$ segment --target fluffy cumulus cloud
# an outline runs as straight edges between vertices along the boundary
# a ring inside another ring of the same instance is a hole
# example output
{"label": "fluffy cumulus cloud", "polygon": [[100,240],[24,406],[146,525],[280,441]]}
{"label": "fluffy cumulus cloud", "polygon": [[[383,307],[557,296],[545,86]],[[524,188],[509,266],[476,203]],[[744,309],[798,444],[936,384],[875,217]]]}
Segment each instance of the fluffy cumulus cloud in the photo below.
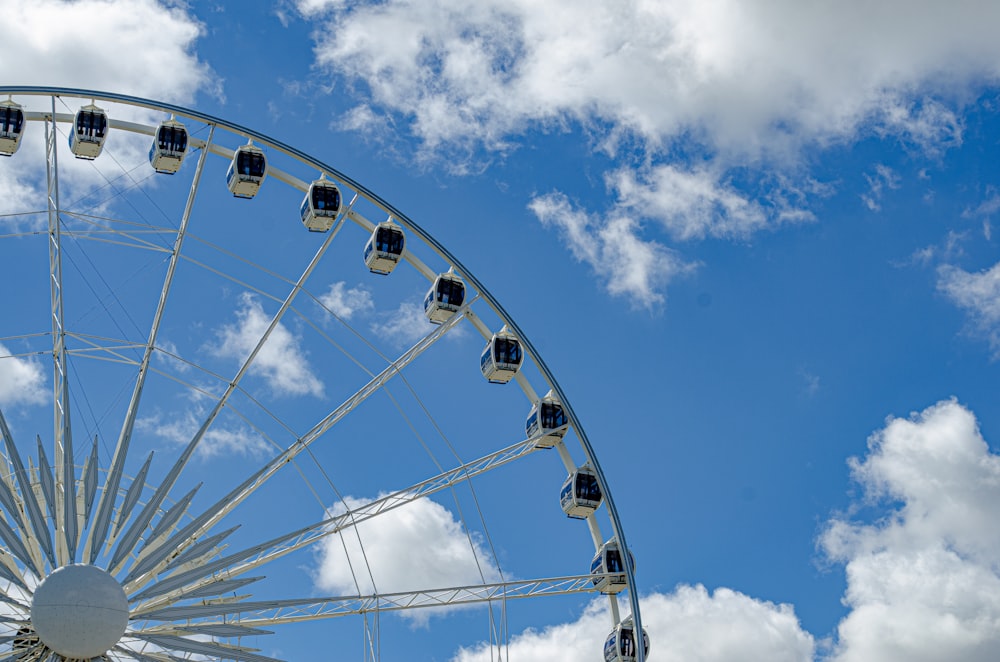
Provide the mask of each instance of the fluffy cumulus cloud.
{"label": "fluffy cumulus cloud", "polygon": [[[324,539],[319,555],[315,578],[319,589],[345,595],[370,594],[377,588],[380,593],[404,592],[432,588],[454,587],[499,581],[500,573],[479,536],[468,532],[451,512],[436,502],[423,498],[389,511]],[[333,516],[364,505],[365,500],[347,497],[330,511]],[[422,621],[431,614],[425,610],[417,610],[407,616]]]}
{"label": "fluffy cumulus cloud", "polygon": [[[849,662],[933,662],[949,659],[984,662],[1000,659],[1000,527],[995,526],[1000,500],[1000,455],[993,453],[982,436],[972,411],[949,399],[905,418],[892,418],[869,439],[866,457],[852,459],[849,467],[862,492],[848,514],[830,519],[818,541],[823,555],[846,569],[847,587],[843,601],[849,610],[832,638],[820,641],[801,628],[792,606],[762,601],[730,589],[682,585],[669,594],[655,593],[641,598],[643,624],[651,639],[651,659],[664,661],[727,662],[754,660]],[[510,643],[510,658],[528,662],[597,660],[612,623],[604,599],[592,602],[578,620],[516,634]],[[458,651],[453,662],[485,662],[496,651],[486,644]]]}
{"label": "fluffy cumulus cloud", "polygon": [[[300,340],[280,322],[273,330],[251,365],[250,374],[263,378],[274,393],[280,395],[310,395],[318,397],[323,394],[323,384],[311,370],[307,356],[300,346]],[[244,361],[255,348],[270,324],[272,317],[264,312],[263,306],[258,299],[247,292],[240,299],[240,304],[235,313],[237,319],[234,323],[225,325],[216,332],[217,342],[209,349],[217,356]]]}
{"label": "fluffy cumulus cloud", "polygon": [[[742,660],[766,660],[774,662],[811,662],[815,647],[813,637],[801,628],[793,609],[789,606],[756,600],[738,592],[722,588],[710,593],[704,586],[679,586],[670,594],[653,594],[642,599],[643,626],[650,638],[650,659],[666,662],[736,662]],[[604,642],[613,625],[606,600],[598,600],[591,603],[577,621],[522,633],[511,640],[509,659],[524,662],[572,662],[601,659]],[[462,650],[453,658],[453,662],[486,662],[493,659],[488,645]]]}
{"label": "fluffy cumulus cloud", "polygon": [[4,38],[0,44],[0,56],[7,72],[4,84],[49,85],[106,90],[176,102],[190,101],[197,91],[214,85],[209,68],[196,57],[193,46],[203,31],[201,24],[179,3],[150,0],[40,0],[29,3],[4,3]]}
{"label": "fluffy cumulus cloud", "polygon": [[[4,2],[4,37],[0,42],[0,57],[6,72],[3,84],[57,86],[111,91],[177,103],[190,102],[199,91],[221,94],[221,87],[209,67],[198,59],[194,47],[204,28],[181,3],[146,0],[39,0],[35,2]],[[22,212],[29,209],[44,209],[44,186],[43,131],[40,125],[28,124],[15,168],[0,168],[0,213]],[[90,188],[102,186],[122,173],[108,170],[115,167],[105,161],[85,163],[67,158],[60,162],[64,199],[76,199]],[[149,139],[110,131],[106,147],[123,165],[144,161]],[[158,122],[162,114],[116,107],[114,118],[147,123]],[[46,109],[46,99],[20,97],[16,100],[32,110]],[[39,218],[5,218],[6,225],[22,226]],[[65,107],[57,103],[57,112],[73,113],[78,102],[67,99]],[[88,200],[89,208],[103,209],[103,200]]]}
{"label": "fluffy cumulus cloud", "polygon": [[[1000,5],[964,0],[944,6],[930,0],[820,2],[713,0],[654,2],[553,1],[397,0],[368,4],[343,0],[299,0],[296,5],[303,16],[336,29],[317,29],[316,59],[319,66],[353,84],[360,81],[368,94],[342,118],[344,128],[376,132],[401,120],[424,145],[420,157],[447,152],[450,165],[480,149],[508,151],[526,130],[558,131],[581,126],[596,138],[598,148],[641,165],[608,173],[607,184],[617,195],[609,209],[590,215],[585,238],[603,258],[581,255],[578,241],[568,249],[593,266],[607,290],[648,306],[660,305],[669,278],[655,261],[635,261],[633,251],[609,251],[601,244],[604,231],[660,254],[656,231],[664,231],[677,242],[708,237],[742,238],[756,231],[810,218],[802,194],[814,193],[805,172],[809,151],[867,136],[891,138],[932,157],[962,141],[961,107],[984,81],[995,81],[1000,73],[1000,45],[990,27],[1000,21]],[[579,213],[564,205],[565,218],[553,218],[552,192],[531,206],[543,221],[562,229],[580,222]],[[863,203],[877,209],[881,191],[894,184],[877,171]],[[732,174],[751,164],[753,195],[749,198],[730,183]],[[697,156],[691,162],[673,162],[678,153]],[[634,276],[622,281],[622,270]]]}
{"label": "fluffy cumulus cloud", "polygon": [[844,601],[851,611],[839,625],[836,649],[830,659],[837,661],[917,662],[947,659],[981,662],[1000,658],[1000,530],[995,523],[1000,503],[1000,456],[992,452],[980,433],[974,414],[954,401],[944,401],[906,419],[890,419],[885,428],[870,438],[867,457],[850,463],[854,478],[863,489],[867,505],[884,505],[888,513],[869,522],[846,518],[832,520],[821,539],[822,548],[831,559],[845,564],[848,584]]}
{"label": "fluffy cumulus cloud", "polygon": [[44,373],[40,364],[30,359],[14,357],[5,345],[0,344],[0,407],[37,404],[45,401],[46,397]]}
{"label": "fluffy cumulus cloud", "polygon": [[941,266],[938,271],[938,288],[960,307],[966,310],[970,317],[970,322],[973,330],[987,339],[995,359],[1000,358],[1000,262],[989,269],[974,274],[950,265]]}

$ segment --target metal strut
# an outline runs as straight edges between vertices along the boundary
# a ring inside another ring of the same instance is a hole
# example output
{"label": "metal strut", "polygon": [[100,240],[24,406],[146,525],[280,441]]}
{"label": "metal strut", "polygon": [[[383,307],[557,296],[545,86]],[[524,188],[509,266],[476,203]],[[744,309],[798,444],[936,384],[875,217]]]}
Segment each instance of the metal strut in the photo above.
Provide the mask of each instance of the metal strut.
{"label": "metal strut", "polygon": [[56,143],[56,97],[52,96],[52,115],[46,120],[46,164],[47,186],[48,236],[50,272],[50,290],[54,380],[53,384],[55,457],[56,467],[56,561],[61,566],[74,561],[77,536],[76,498],[76,482],[71,430],[64,320],[61,230],[58,165]]}

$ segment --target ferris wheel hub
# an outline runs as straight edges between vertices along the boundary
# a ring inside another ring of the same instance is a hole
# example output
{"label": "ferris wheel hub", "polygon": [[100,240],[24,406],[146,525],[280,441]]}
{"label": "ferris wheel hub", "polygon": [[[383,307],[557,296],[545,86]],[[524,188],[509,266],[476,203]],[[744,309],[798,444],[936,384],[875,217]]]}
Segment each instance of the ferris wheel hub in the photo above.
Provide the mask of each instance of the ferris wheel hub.
{"label": "ferris wheel hub", "polygon": [[40,639],[47,647],[68,659],[89,659],[103,654],[113,647],[125,632],[129,616],[127,596],[119,582],[106,571],[91,565],[67,565],[59,568],[43,579],[34,592],[31,609],[31,621]]}

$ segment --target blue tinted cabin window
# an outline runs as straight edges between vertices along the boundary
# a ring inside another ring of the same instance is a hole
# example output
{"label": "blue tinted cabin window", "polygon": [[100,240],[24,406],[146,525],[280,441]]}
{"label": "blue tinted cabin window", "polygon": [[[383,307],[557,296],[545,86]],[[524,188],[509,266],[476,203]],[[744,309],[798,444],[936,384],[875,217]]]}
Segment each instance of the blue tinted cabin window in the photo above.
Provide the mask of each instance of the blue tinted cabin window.
{"label": "blue tinted cabin window", "polygon": [[605,553],[607,572],[612,573],[619,573],[624,572],[624,569],[619,551],[613,548]]}
{"label": "blue tinted cabin window", "polygon": [[248,177],[262,177],[264,172],[266,160],[263,154],[255,152],[242,151],[237,154],[237,171],[242,175]]}
{"label": "blue tinted cabin window", "polygon": [[560,493],[560,502],[565,503],[571,499],[572,497],[573,486],[572,483],[567,483],[569,484],[564,485]]}
{"label": "blue tinted cabin window", "polygon": [[313,207],[316,212],[326,212],[335,214],[340,209],[340,194],[338,189],[332,186],[313,186],[312,193]]}
{"label": "blue tinted cabin window", "polygon": [[591,574],[596,574],[601,572],[602,559],[600,555],[592,561],[591,570]]}
{"label": "blue tinted cabin window", "polygon": [[538,429],[538,413],[537,409],[533,409],[530,414],[526,422],[526,432],[529,437],[536,433]]}
{"label": "blue tinted cabin window", "polygon": [[95,139],[99,139],[103,137],[107,126],[107,118],[103,113],[99,113],[92,111],[80,111],[77,118],[77,132],[81,138]]}
{"label": "blue tinted cabin window", "polygon": [[376,232],[376,241],[377,249],[383,253],[389,253],[397,256],[401,254],[403,249],[404,236],[402,232],[396,228],[386,227],[379,227]]}
{"label": "blue tinted cabin window", "polygon": [[8,107],[3,108],[0,114],[0,129],[5,133],[20,133],[23,122],[23,114],[21,110],[17,108]]}
{"label": "blue tinted cabin window", "polygon": [[558,405],[550,403],[543,403],[541,407],[541,413],[542,425],[547,429],[556,429],[567,425],[567,419],[562,407]]}
{"label": "blue tinted cabin window", "polygon": [[437,294],[437,300],[442,303],[459,307],[463,304],[465,289],[464,284],[459,281],[443,278],[439,280],[436,288]]}
{"label": "blue tinted cabin window", "polygon": [[491,356],[491,352],[488,346],[481,356],[481,369],[485,369],[487,365],[490,361]]}
{"label": "blue tinted cabin window", "polygon": [[584,473],[578,473],[576,479],[576,495],[578,499],[594,502],[595,501],[600,501],[602,497],[601,492],[596,476]]}
{"label": "blue tinted cabin window", "polygon": [[167,126],[162,126],[158,132],[158,145],[161,151],[170,153],[185,152],[187,144],[187,130],[181,127]]}
{"label": "blue tinted cabin window", "polygon": [[498,364],[519,364],[521,361],[521,349],[518,340],[507,338],[497,338],[494,342],[494,355],[495,359]]}

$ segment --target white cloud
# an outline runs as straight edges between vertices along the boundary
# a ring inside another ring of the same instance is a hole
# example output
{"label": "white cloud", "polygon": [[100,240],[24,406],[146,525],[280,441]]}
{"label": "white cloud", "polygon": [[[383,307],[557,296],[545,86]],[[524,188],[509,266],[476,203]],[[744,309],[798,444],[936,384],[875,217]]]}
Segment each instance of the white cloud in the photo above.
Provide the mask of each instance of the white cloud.
{"label": "white cloud", "polygon": [[369,314],[374,310],[374,304],[371,292],[360,285],[354,288],[347,288],[345,282],[339,281],[331,284],[329,290],[319,297],[320,302],[339,318],[349,320],[356,314],[364,315]]}
{"label": "white cloud", "polygon": [[[372,333],[399,347],[408,346],[432,332],[437,327],[428,321],[424,313],[422,303],[402,302],[396,311],[381,315],[381,320],[371,324]],[[460,329],[453,328],[448,334],[456,334]]]}
{"label": "white cloud", "polygon": [[[340,126],[384,137],[386,125],[407,126],[423,145],[418,160],[439,156],[442,163],[464,173],[478,148],[503,152],[513,149],[524,132],[584,129],[614,158],[624,155],[634,172],[616,166],[608,177],[621,196],[602,216],[619,219],[624,204],[633,218],[618,235],[653,255],[663,251],[655,233],[661,225],[674,240],[710,237],[741,239],[754,232],[792,221],[810,220],[803,196],[814,193],[805,170],[818,149],[877,135],[934,158],[962,141],[961,108],[976,97],[977,87],[1000,76],[1000,46],[991,27],[1000,21],[1000,4],[964,0],[945,5],[929,0],[904,0],[803,3],[792,0],[680,0],[673,2],[554,0],[540,4],[531,0],[395,0],[361,5],[340,0],[298,0],[299,12],[316,23],[316,63],[365,95],[340,120]],[[625,291],[642,292],[643,305],[659,302],[669,278],[652,278],[629,263],[635,252],[601,251],[599,278],[628,270],[642,283]],[[894,185],[877,172],[864,203],[877,209],[880,192]],[[759,193],[748,197],[731,184],[734,175]],[[679,155],[703,165],[685,166],[670,162]]]}
{"label": "white cloud", "polygon": [[493,148],[532,124],[547,126],[567,120],[607,122],[658,147],[687,132],[717,151],[740,155],[785,154],[807,142],[851,137],[868,123],[922,145],[961,139],[954,113],[926,93],[939,92],[960,96],[966,86],[1000,74],[1000,48],[990,27],[1000,21],[1000,7],[972,0],[948,4],[892,0],[875,5],[859,0],[837,3],[812,3],[718,0],[663,3],[558,0],[540,5],[532,1],[394,0],[367,6],[305,0],[297,4],[304,15],[337,28],[317,31],[316,58],[322,67],[367,84],[374,103],[409,118],[414,132],[432,147],[444,142],[476,141]]}
{"label": "white cloud", "polygon": [[883,164],[876,164],[874,173],[864,175],[869,187],[868,192],[861,194],[861,198],[867,208],[871,211],[876,212],[881,210],[881,200],[884,189],[892,190],[898,189],[900,185],[900,179],[893,169]]}
{"label": "white cloud", "polygon": [[[701,585],[679,587],[671,594],[656,593],[641,599],[643,626],[650,638],[650,659],[662,662],[740,662],[746,660],[767,660],[771,662],[808,662],[813,659],[814,647],[813,636],[802,630],[792,607],[753,599],[736,591],[720,588],[711,594]],[[509,658],[521,662],[572,662],[601,659],[604,642],[613,627],[606,599],[592,601],[578,621],[521,633],[511,640]],[[453,662],[486,662],[493,659],[488,644],[475,648],[459,650]]]}
{"label": "white cloud", "polygon": [[0,343],[0,406],[6,407],[18,405],[29,405],[42,403],[46,400],[45,379],[41,365],[36,361],[29,358],[14,358],[6,346]]}
{"label": "white cloud", "polygon": [[[469,536],[450,511],[430,499],[421,498],[358,524],[356,528],[330,535],[322,543],[315,578],[318,589],[344,595],[372,593],[376,587],[380,593],[402,592],[425,589],[464,586],[499,580],[500,574],[478,535]],[[349,496],[330,510],[332,515],[338,515],[359,507],[368,501]],[[425,623],[430,614],[429,610],[415,610],[406,616]]]}
{"label": "white cloud", "polygon": [[944,265],[938,268],[938,289],[946,294],[954,303],[968,312],[971,324],[975,332],[984,336],[987,340],[995,358],[1000,358],[1000,262],[991,268],[977,273],[971,273],[950,265]]}
{"label": "white cloud", "polygon": [[600,218],[576,207],[560,192],[533,198],[528,206],[544,225],[557,228],[571,252],[578,260],[591,266],[605,287],[611,294],[628,298],[634,307],[653,309],[664,303],[662,288],[674,278],[692,271],[696,266],[683,261],[676,252],[654,241],[643,241],[639,236],[640,229],[637,221],[622,212],[606,218]]}
{"label": "white cloud", "polygon": [[174,102],[190,101],[198,91],[215,85],[211,71],[194,53],[193,47],[204,28],[178,3],[166,3],[153,0],[38,0],[30,3],[4,2],[4,38],[0,44],[0,56],[7,72],[5,84],[49,85],[112,91]]}
{"label": "white cloud", "polygon": [[[282,324],[278,323],[259,352],[250,368],[250,373],[264,378],[274,393],[281,395],[312,395],[320,398],[323,392],[323,384],[312,372],[306,355],[300,347],[299,339]],[[255,347],[271,322],[271,317],[265,313],[259,299],[245,292],[240,299],[240,306],[235,312],[237,320],[234,324],[225,325],[216,332],[217,343],[209,349],[217,356],[236,359],[243,362]]]}
{"label": "white cloud", "polygon": [[[39,0],[35,2],[3,2],[4,37],[0,42],[0,58],[6,70],[4,84],[55,86],[111,91],[177,103],[190,102],[199,90],[221,95],[221,88],[210,69],[196,57],[193,46],[204,30],[180,3],[145,0]],[[21,149],[12,159],[18,167],[0,168],[0,213],[19,212],[29,209],[44,209],[44,175],[43,126],[31,122],[26,128]],[[122,173],[108,158],[86,163],[69,158],[60,160],[62,202],[67,206],[91,188],[99,188]],[[144,161],[149,139],[110,131],[105,149],[127,168]],[[145,123],[157,123],[164,114],[138,109],[116,108],[113,118]],[[15,99],[30,109],[48,109],[47,99],[20,97]],[[106,190],[88,203],[96,211],[101,210],[114,193]],[[57,112],[75,113],[77,101],[67,100],[68,108],[57,102]],[[116,182],[118,188],[129,186],[128,179]]]}
{"label": "white cloud", "polygon": [[[271,448],[264,439],[245,427],[226,427],[217,420],[204,435],[197,448],[197,454],[206,458],[240,455],[257,458],[265,456]],[[208,412],[206,407],[191,405],[192,408],[185,409],[183,413],[172,413],[166,416],[158,413],[137,420],[137,427],[140,431],[157,436],[178,445],[186,445],[193,439]]]}
{"label": "white cloud", "polygon": [[888,504],[894,506],[887,515],[870,523],[834,518],[820,539],[822,548],[831,559],[846,564],[848,586],[844,601],[851,611],[838,626],[838,643],[831,659],[837,661],[917,662],[953,659],[973,662],[995,660],[1000,656],[1000,527],[995,526],[1000,497],[1000,456],[992,453],[981,435],[973,414],[952,400],[944,401],[906,419],[889,419],[884,429],[870,438],[867,458],[850,462],[853,476],[863,489],[866,502],[871,505]]}

